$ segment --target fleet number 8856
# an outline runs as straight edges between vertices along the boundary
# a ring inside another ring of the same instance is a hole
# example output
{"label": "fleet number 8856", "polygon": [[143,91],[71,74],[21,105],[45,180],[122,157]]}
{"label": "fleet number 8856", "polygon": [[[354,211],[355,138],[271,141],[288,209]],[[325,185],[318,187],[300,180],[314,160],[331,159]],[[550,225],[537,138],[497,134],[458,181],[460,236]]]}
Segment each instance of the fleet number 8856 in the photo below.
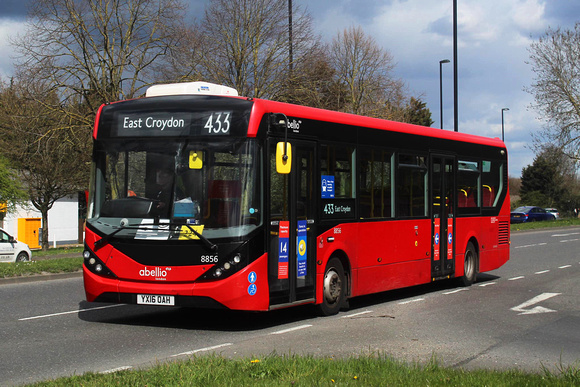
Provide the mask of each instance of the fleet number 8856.
{"label": "fleet number 8856", "polygon": [[201,263],[217,263],[218,261],[218,256],[216,255],[202,255],[201,258]]}

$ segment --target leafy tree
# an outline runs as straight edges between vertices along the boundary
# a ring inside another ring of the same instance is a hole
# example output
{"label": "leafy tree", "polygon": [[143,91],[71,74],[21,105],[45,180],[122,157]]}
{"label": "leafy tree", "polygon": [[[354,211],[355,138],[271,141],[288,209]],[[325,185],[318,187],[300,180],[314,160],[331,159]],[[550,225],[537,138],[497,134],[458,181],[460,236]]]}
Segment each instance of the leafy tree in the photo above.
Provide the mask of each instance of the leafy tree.
{"label": "leafy tree", "polygon": [[16,172],[11,168],[7,160],[0,155],[0,224],[3,220],[7,212],[14,209],[17,204],[24,201],[26,197],[26,193],[22,188],[20,181],[18,180]]}
{"label": "leafy tree", "polygon": [[562,209],[569,210],[573,207],[572,199],[574,190],[578,187],[576,182],[575,167],[574,163],[562,152],[560,148],[553,146],[545,146],[542,150],[535,158],[533,164],[523,168],[522,173],[520,193],[522,203],[529,205],[536,205],[546,207],[558,206]]}
{"label": "leafy tree", "polygon": [[430,127],[434,122],[431,118],[431,114],[430,110],[426,107],[426,103],[411,96],[409,106],[405,109],[407,117],[405,117],[405,122],[406,122],[418,125],[426,126]]}

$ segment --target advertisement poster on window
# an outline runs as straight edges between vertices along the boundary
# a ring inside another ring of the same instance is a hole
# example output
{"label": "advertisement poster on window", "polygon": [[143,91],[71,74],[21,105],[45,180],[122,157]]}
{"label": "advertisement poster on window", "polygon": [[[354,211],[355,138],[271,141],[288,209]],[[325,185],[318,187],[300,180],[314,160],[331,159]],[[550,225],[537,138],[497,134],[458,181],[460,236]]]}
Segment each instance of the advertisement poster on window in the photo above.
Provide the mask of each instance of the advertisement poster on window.
{"label": "advertisement poster on window", "polygon": [[307,272],[307,221],[305,220],[298,221],[297,242],[297,276],[302,277],[306,276]]}
{"label": "advertisement poster on window", "polygon": [[289,255],[288,251],[289,237],[289,221],[279,221],[279,246],[278,269],[278,279],[288,279],[288,269]]}

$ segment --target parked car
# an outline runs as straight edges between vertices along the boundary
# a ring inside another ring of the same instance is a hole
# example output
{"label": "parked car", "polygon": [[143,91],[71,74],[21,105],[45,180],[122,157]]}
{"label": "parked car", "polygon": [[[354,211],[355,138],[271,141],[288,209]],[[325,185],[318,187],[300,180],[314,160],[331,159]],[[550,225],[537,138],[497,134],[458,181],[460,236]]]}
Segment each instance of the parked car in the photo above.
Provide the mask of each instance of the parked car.
{"label": "parked car", "polygon": [[559,219],[560,217],[559,211],[555,208],[545,208],[546,211],[553,214],[555,217],[555,219]]}
{"label": "parked car", "polygon": [[2,229],[0,229],[0,262],[20,262],[29,261],[32,255],[28,245],[22,242],[17,241],[10,235]]}
{"label": "parked car", "polygon": [[511,216],[510,219],[511,223],[524,223],[538,221],[554,220],[556,219],[555,215],[547,211],[543,208],[535,206],[523,206],[517,208],[511,212]]}

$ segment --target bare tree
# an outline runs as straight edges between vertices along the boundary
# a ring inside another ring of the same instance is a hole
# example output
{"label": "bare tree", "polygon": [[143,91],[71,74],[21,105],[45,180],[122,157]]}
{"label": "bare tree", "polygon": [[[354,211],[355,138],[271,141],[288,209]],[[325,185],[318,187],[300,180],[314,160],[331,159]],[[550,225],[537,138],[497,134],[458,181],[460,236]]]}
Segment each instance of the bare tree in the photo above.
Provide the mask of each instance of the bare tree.
{"label": "bare tree", "polygon": [[14,39],[12,43],[20,53],[17,65],[16,84],[3,91],[2,118],[2,141],[9,145],[2,150],[7,158],[18,168],[27,188],[31,202],[43,215],[43,249],[48,247],[47,213],[55,201],[87,186],[90,154],[90,137],[97,109],[103,103],[122,99],[138,97],[153,80],[154,69],[166,58],[169,49],[181,43],[181,35],[183,8],[180,0],[38,0],[30,3],[27,33]]}
{"label": "bare tree", "polygon": [[331,65],[335,71],[338,82],[343,85],[347,92],[345,110],[351,113],[385,118],[396,119],[397,115],[404,106],[405,95],[403,82],[393,76],[392,72],[395,66],[394,60],[391,54],[380,47],[372,37],[366,35],[361,27],[350,27],[337,34],[330,47],[330,57]]}
{"label": "bare tree", "polygon": [[530,46],[530,63],[535,76],[532,84],[527,90],[535,97],[533,107],[539,112],[547,124],[544,131],[535,138],[556,144],[562,148],[569,157],[580,161],[580,23],[577,23],[572,30],[548,29],[545,34]]}
{"label": "bare tree", "polygon": [[286,78],[285,94],[278,96],[281,101],[293,103],[319,108],[339,111],[343,108],[346,100],[346,89],[337,81],[335,69],[330,64],[328,47],[324,46],[316,46],[310,53],[302,58],[299,62],[295,63],[291,76]]}
{"label": "bare tree", "polygon": [[72,118],[83,122],[90,127],[97,109],[102,103],[139,96],[152,80],[150,76],[154,66],[165,57],[170,47],[175,46],[181,37],[178,32],[182,24],[182,6],[180,0],[38,0],[31,3],[27,33],[14,40],[13,44],[21,54],[20,64],[23,71],[33,71],[44,83],[49,82],[57,93],[59,103],[50,107],[57,110],[62,106],[61,102],[72,99],[83,106],[79,115]]}
{"label": "bare tree", "polygon": [[[288,6],[285,0],[211,0],[207,8],[202,23],[204,35],[203,40],[204,48],[201,60],[202,72],[205,79],[236,88],[240,94],[252,97],[276,98],[285,91],[285,81],[289,76]],[[299,62],[309,51],[315,43],[309,15],[298,6],[293,5],[293,39],[292,44],[294,61]]]}
{"label": "bare tree", "polygon": [[[10,85],[2,85],[0,89],[0,152],[18,171],[19,178],[33,206],[42,214],[42,249],[48,249],[48,212],[57,200],[70,195],[76,195],[78,191],[84,189],[88,180],[88,165],[91,153],[88,148],[90,132],[79,130],[69,117],[78,114],[62,115],[54,111],[46,110],[45,106],[57,103],[58,99],[55,93],[49,88],[30,80],[20,82],[14,82]],[[68,109],[75,110],[74,105]]]}

